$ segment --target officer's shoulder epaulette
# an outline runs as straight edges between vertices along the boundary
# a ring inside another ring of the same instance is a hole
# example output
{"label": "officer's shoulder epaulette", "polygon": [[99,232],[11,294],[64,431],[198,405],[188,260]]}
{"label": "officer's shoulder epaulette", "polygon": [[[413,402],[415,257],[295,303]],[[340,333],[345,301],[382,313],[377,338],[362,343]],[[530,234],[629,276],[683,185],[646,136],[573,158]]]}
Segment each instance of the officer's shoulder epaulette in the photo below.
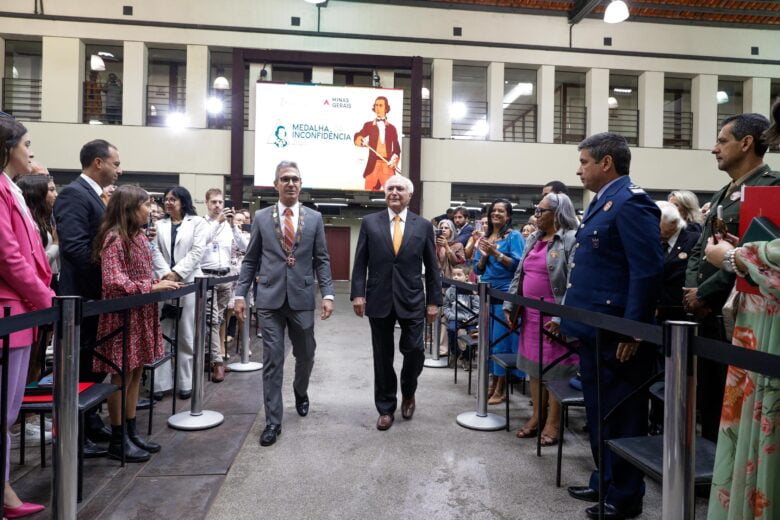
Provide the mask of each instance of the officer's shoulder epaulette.
{"label": "officer's shoulder epaulette", "polygon": [[762,174],[763,177],[769,177],[780,178],[780,172],[771,170]]}
{"label": "officer's shoulder epaulette", "polygon": [[641,187],[637,185],[633,184],[629,184],[626,188],[634,194],[646,194],[645,190]]}

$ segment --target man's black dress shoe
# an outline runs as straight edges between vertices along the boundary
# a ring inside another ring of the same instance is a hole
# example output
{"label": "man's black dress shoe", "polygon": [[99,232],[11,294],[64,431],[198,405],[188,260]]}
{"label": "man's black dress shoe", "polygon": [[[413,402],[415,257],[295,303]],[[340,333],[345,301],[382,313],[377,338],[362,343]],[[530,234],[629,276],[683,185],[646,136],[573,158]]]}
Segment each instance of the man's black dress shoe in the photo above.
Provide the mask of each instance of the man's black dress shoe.
{"label": "man's black dress shoe", "polygon": [[192,390],[179,390],[178,393],[178,398],[182,400],[186,400],[190,398],[192,394]]}
{"label": "man's black dress shoe", "polygon": [[588,502],[598,502],[599,498],[599,492],[587,486],[570,486],[567,490],[570,496],[576,499]]}
{"label": "man's black dress shoe", "polygon": [[155,391],[152,395],[155,400],[157,401],[161,401],[164,397],[164,392],[160,391],[156,392]]}
{"label": "man's black dress shoe", "polygon": [[107,442],[111,440],[111,431],[110,427],[104,425],[98,428],[92,429],[87,428],[86,435],[86,439],[96,443],[99,442]]}
{"label": "man's black dress shoe", "polygon": [[145,410],[150,408],[151,403],[150,399],[146,398],[139,398],[137,402],[136,409],[139,410]]}
{"label": "man's black dress shoe", "polygon": [[[642,513],[642,509],[641,505],[627,509],[618,509],[614,506],[608,503],[604,503],[604,512],[603,519],[608,520],[620,520],[634,518]],[[586,513],[590,519],[599,519],[599,505],[597,504],[587,508]]]}
{"label": "man's black dress shoe", "polygon": [[277,437],[281,435],[281,425],[268,424],[261,435],[260,440],[260,446],[269,446],[275,443],[277,439]]}
{"label": "man's black dress shoe", "polygon": [[107,449],[100,446],[86,438],[84,439],[83,454],[83,458],[97,458],[106,456],[108,452]]}
{"label": "man's black dress shoe", "polygon": [[297,413],[302,417],[308,416],[309,408],[309,399],[307,394],[303,396],[299,396],[296,391],[294,392],[295,398],[295,405]]}

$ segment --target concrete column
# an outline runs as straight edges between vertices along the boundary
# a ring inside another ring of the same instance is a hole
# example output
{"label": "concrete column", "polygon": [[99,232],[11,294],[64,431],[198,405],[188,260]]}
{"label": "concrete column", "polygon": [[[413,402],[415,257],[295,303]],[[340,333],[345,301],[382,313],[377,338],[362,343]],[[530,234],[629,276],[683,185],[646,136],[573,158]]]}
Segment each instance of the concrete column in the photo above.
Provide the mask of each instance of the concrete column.
{"label": "concrete column", "polygon": [[537,72],[537,141],[541,143],[552,143],[554,140],[554,120],[555,98],[555,67],[552,65],[541,65]]}
{"label": "concrete column", "polygon": [[186,84],[186,112],[189,119],[189,126],[193,128],[207,128],[207,113],[205,104],[209,93],[209,73],[210,59],[208,46],[200,45],[187,45]]}
{"label": "concrete column", "polygon": [[[260,74],[263,68],[263,64],[257,63],[250,63],[249,68],[249,105],[248,130],[255,130],[256,94],[256,84],[260,79]],[[266,64],[265,66],[266,74],[265,81],[272,81],[272,64]]]}
{"label": "concrete column", "polygon": [[661,148],[663,144],[664,76],[664,72],[646,71],[639,76],[638,88],[640,125],[639,130],[639,146]]}
{"label": "concrete column", "polygon": [[124,41],[124,47],[122,106],[122,125],[143,126],[145,123],[148,68],[148,50],[144,42],[130,41]]}
{"label": "concrete column", "polygon": [[609,92],[609,69],[598,69],[594,68],[587,71],[586,76],[586,100],[587,114],[586,135],[589,136],[594,134],[608,131],[609,127],[609,108],[608,104]]}
{"label": "concrete column", "polygon": [[709,149],[713,146],[717,133],[717,101],[718,79],[717,75],[697,75],[692,79],[691,100],[693,115],[693,132],[692,149]]}
{"label": "concrete column", "polygon": [[747,113],[758,113],[763,115],[769,117],[772,102],[771,95],[771,80],[768,78],[751,78],[743,81],[743,111]]}
{"label": "concrete column", "polygon": [[432,138],[451,138],[452,132],[450,109],[452,102],[453,78],[453,60],[433,59],[431,70],[432,78]]}
{"label": "concrete column", "polygon": [[451,193],[451,182],[443,182],[423,181],[422,183],[424,196],[421,202],[421,213],[424,218],[429,219],[442,214],[446,209],[450,207]]}
{"label": "concrete column", "polygon": [[503,141],[503,110],[504,86],[504,63],[493,62],[488,65],[487,78],[488,108],[488,119],[489,129],[488,140]]}
{"label": "concrete column", "polygon": [[227,177],[222,175],[185,173],[181,173],[179,177],[179,185],[186,188],[192,195],[194,205],[199,215],[207,215],[207,210],[205,200],[205,194],[208,189],[217,188],[226,191],[226,183]]}
{"label": "concrete column", "polygon": [[378,69],[377,72],[380,78],[380,83],[382,88],[394,88],[394,78],[395,80],[394,74],[395,74],[394,70],[384,69]]}
{"label": "concrete column", "polygon": [[314,66],[312,68],[312,83],[321,84],[332,85],[334,76],[332,67]]}
{"label": "concrete column", "polygon": [[81,40],[77,38],[50,37],[44,36],[42,42],[41,120],[47,122],[55,122],[78,123],[82,122],[83,90],[85,63],[85,48]]}

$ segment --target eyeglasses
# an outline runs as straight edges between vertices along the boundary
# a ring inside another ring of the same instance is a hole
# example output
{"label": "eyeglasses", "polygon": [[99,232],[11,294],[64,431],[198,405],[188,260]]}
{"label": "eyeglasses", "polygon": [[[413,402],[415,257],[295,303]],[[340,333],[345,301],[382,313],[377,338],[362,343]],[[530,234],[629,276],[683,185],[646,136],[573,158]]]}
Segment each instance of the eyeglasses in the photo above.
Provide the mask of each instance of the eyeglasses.
{"label": "eyeglasses", "polygon": [[543,213],[547,211],[554,212],[555,210],[551,208],[542,208],[537,206],[534,210],[534,215],[538,217],[542,215]]}
{"label": "eyeglasses", "polygon": [[283,184],[291,183],[296,184],[300,181],[300,177],[296,176],[283,176],[279,178],[279,182]]}

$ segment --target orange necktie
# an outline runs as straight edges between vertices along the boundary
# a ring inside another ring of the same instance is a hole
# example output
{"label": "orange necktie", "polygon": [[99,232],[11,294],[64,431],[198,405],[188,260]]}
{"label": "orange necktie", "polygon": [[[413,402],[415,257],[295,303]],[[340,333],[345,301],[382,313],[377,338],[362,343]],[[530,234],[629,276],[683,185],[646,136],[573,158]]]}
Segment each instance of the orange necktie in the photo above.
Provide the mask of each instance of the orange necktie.
{"label": "orange necktie", "polygon": [[291,208],[286,208],[284,212],[285,219],[284,226],[284,238],[285,246],[288,252],[292,251],[294,243],[294,237],[295,233],[293,225],[292,218],[293,213]]}
{"label": "orange necktie", "polygon": [[400,249],[402,242],[403,234],[401,228],[401,219],[399,215],[395,215],[394,219],[393,238],[393,246],[395,254],[397,255]]}

